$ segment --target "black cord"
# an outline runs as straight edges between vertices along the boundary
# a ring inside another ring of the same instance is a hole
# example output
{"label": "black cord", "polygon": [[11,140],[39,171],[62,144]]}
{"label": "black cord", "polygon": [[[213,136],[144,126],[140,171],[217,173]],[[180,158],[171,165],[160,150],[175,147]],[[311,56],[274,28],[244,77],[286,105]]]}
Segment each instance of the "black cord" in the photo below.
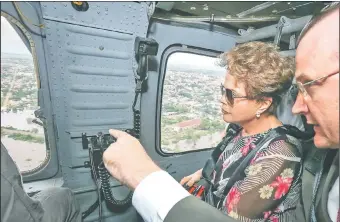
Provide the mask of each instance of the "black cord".
{"label": "black cord", "polygon": [[90,158],[91,168],[94,178],[95,183],[98,196],[99,204],[99,222],[101,222],[102,218],[102,206],[101,191],[101,187],[102,185],[98,179],[95,167],[93,164],[94,163],[92,157],[93,159],[93,155],[90,155]]}
{"label": "black cord", "polygon": [[98,167],[99,174],[99,178],[101,185],[101,189],[105,200],[108,205],[112,207],[114,212],[122,212],[127,209],[128,206],[130,206],[132,199],[133,193],[131,190],[125,199],[123,200],[119,200],[115,199],[112,193],[111,187],[109,179],[110,178],[109,173],[102,162],[100,163]]}
{"label": "black cord", "polygon": [[96,202],[90,206],[87,210],[82,213],[82,220],[83,220],[93,212],[99,205],[99,198],[97,198]]}

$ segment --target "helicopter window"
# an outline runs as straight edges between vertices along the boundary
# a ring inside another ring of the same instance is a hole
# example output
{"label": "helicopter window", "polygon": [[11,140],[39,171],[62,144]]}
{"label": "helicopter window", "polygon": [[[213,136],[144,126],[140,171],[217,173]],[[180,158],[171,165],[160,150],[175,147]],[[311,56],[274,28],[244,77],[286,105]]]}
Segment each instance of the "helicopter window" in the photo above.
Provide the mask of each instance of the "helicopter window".
{"label": "helicopter window", "polygon": [[35,118],[34,111],[39,108],[37,95],[38,91],[33,59],[32,55],[17,32],[19,29],[15,24],[9,23],[5,17],[1,16],[1,141],[4,145],[22,173],[30,173],[39,169],[47,163],[48,158],[45,140],[45,130],[40,120]]}
{"label": "helicopter window", "polygon": [[170,153],[177,153],[209,148],[216,146],[221,140],[226,123],[222,120],[220,112],[220,91],[219,87],[224,78],[225,73],[225,69],[216,64],[218,58],[184,52],[175,52],[168,57],[163,89],[161,127],[161,148],[163,152]]}

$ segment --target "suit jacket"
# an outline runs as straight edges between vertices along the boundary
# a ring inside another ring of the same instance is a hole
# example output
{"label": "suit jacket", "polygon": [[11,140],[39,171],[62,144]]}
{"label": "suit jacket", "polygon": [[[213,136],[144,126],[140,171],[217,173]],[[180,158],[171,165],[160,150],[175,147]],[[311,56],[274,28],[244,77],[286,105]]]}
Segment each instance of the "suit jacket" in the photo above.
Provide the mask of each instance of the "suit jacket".
{"label": "suit jacket", "polygon": [[[316,198],[315,202],[316,208],[316,215],[317,221],[324,222],[331,222],[328,212],[327,207],[328,195],[336,179],[339,175],[339,150],[330,150],[327,155],[324,165],[323,164],[324,170],[321,179]],[[314,182],[315,178],[315,174],[319,171],[318,165],[320,162],[321,157],[327,150],[316,148],[313,143],[308,145],[307,155],[304,160],[304,170],[302,180],[302,198],[306,221],[311,221],[310,214],[313,189]]]}
{"label": "suit jacket", "polygon": [[25,192],[23,188],[21,176],[17,167],[13,160],[8,153],[8,152],[1,142],[1,221],[13,222],[14,221],[22,221],[25,217],[25,221],[30,222],[42,221],[44,211],[40,202],[29,197]]}
{"label": "suit jacket", "polygon": [[222,212],[210,205],[193,196],[190,196],[183,199],[177,203],[172,208],[167,215],[164,220],[164,222],[238,222],[238,221],[222,213]]}
{"label": "suit jacket", "polygon": [[[325,164],[328,170],[324,175],[322,178],[319,193],[320,194],[316,204],[316,217],[318,221],[327,222],[332,222],[329,216],[327,206],[328,199],[328,195],[335,182],[335,181],[339,175],[339,152],[338,150],[334,152],[333,153],[333,149],[329,154],[327,160],[326,158]],[[331,163],[330,167],[329,163]]]}

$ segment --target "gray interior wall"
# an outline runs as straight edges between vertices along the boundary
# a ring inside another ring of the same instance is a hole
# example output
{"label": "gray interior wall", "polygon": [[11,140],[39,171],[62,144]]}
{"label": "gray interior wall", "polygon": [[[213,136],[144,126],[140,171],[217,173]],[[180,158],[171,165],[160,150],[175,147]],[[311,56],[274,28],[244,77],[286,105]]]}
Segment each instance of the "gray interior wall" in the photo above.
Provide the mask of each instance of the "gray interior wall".
{"label": "gray interior wall", "polygon": [[[108,132],[108,128],[132,128],[132,111],[131,106],[134,95],[134,40],[136,36],[146,36],[148,24],[146,4],[117,2],[113,3],[107,2],[91,2],[88,12],[75,13],[70,3],[62,2],[55,3],[49,2],[43,2],[41,6],[46,27],[46,38],[47,64],[49,68],[49,78],[51,90],[51,100],[57,124],[58,149],[60,160],[65,186],[75,189],[93,185],[89,168],[70,169],[71,166],[82,165],[88,158],[88,150],[83,150],[80,138],[72,139],[74,137],[80,137],[82,132],[88,135],[96,135],[99,131]],[[133,21],[132,16],[139,17]],[[110,15],[116,15],[113,19]]]}
{"label": "gray interior wall", "polygon": [[[47,61],[48,66],[51,67],[50,74],[52,103],[56,117],[58,137],[58,144],[61,168],[65,186],[73,189],[79,202],[82,210],[86,210],[97,198],[93,181],[91,177],[89,168],[83,168],[71,169],[70,166],[82,165],[89,159],[87,150],[83,150],[80,138],[71,139],[85,133],[89,135],[95,135],[99,132],[107,132],[111,128],[125,129],[133,126],[131,105],[134,97],[134,74],[135,70],[134,41],[136,36],[146,37],[148,22],[146,4],[133,2],[89,2],[90,8],[86,13],[76,13],[69,3],[55,3],[45,2],[41,5],[46,26],[50,27],[47,31],[46,47],[49,54]],[[136,221],[137,215],[132,208],[127,212],[117,215],[107,210],[104,203],[103,217],[115,216],[113,220],[122,221]],[[114,195],[124,194],[127,188],[118,187],[113,190]],[[95,220],[98,216],[98,209],[85,220],[88,221]],[[120,185],[117,181],[111,179],[111,185]]]}
{"label": "gray interior wall", "polygon": [[[133,128],[131,104],[134,96],[134,71],[136,67],[134,55],[134,41],[136,36],[146,37],[148,25],[148,8],[146,3],[130,2],[89,2],[91,8],[86,12],[76,12],[71,5],[71,2],[42,2],[35,9],[23,2],[19,4],[22,12],[36,24],[44,23],[46,28],[40,29],[33,26],[32,30],[44,36],[34,36],[34,41],[38,49],[37,54],[39,61],[39,72],[42,83],[43,96],[44,112],[48,115],[49,139],[55,142],[55,151],[52,156],[63,180],[55,180],[43,181],[45,185],[69,187],[74,191],[83,211],[87,209],[97,198],[95,187],[88,168],[71,169],[72,166],[82,165],[89,159],[87,150],[83,150],[79,139],[72,139],[73,136],[81,136],[81,132],[93,135],[100,131],[107,132],[109,128]],[[133,208],[122,214],[116,215],[106,210],[105,203],[103,217],[116,216],[116,221],[137,221],[137,215]],[[117,198],[124,198],[128,190],[112,179],[111,184],[119,187],[112,189]],[[5,4],[1,3],[1,9],[19,18],[11,2]],[[27,190],[35,190],[32,186],[41,187],[41,183],[25,183]],[[93,221],[99,218],[97,210],[85,220]],[[42,170],[39,175],[35,175],[37,179],[45,179],[41,175],[49,171]]]}

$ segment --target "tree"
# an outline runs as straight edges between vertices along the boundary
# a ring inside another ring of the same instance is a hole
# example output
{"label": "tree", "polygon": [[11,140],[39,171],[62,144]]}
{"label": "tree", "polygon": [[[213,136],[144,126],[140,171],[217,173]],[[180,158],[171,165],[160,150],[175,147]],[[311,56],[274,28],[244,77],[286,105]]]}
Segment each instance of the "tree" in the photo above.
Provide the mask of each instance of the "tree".
{"label": "tree", "polygon": [[211,121],[208,119],[207,118],[203,118],[202,120],[199,128],[202,130],[209,130],[211,127]]}

